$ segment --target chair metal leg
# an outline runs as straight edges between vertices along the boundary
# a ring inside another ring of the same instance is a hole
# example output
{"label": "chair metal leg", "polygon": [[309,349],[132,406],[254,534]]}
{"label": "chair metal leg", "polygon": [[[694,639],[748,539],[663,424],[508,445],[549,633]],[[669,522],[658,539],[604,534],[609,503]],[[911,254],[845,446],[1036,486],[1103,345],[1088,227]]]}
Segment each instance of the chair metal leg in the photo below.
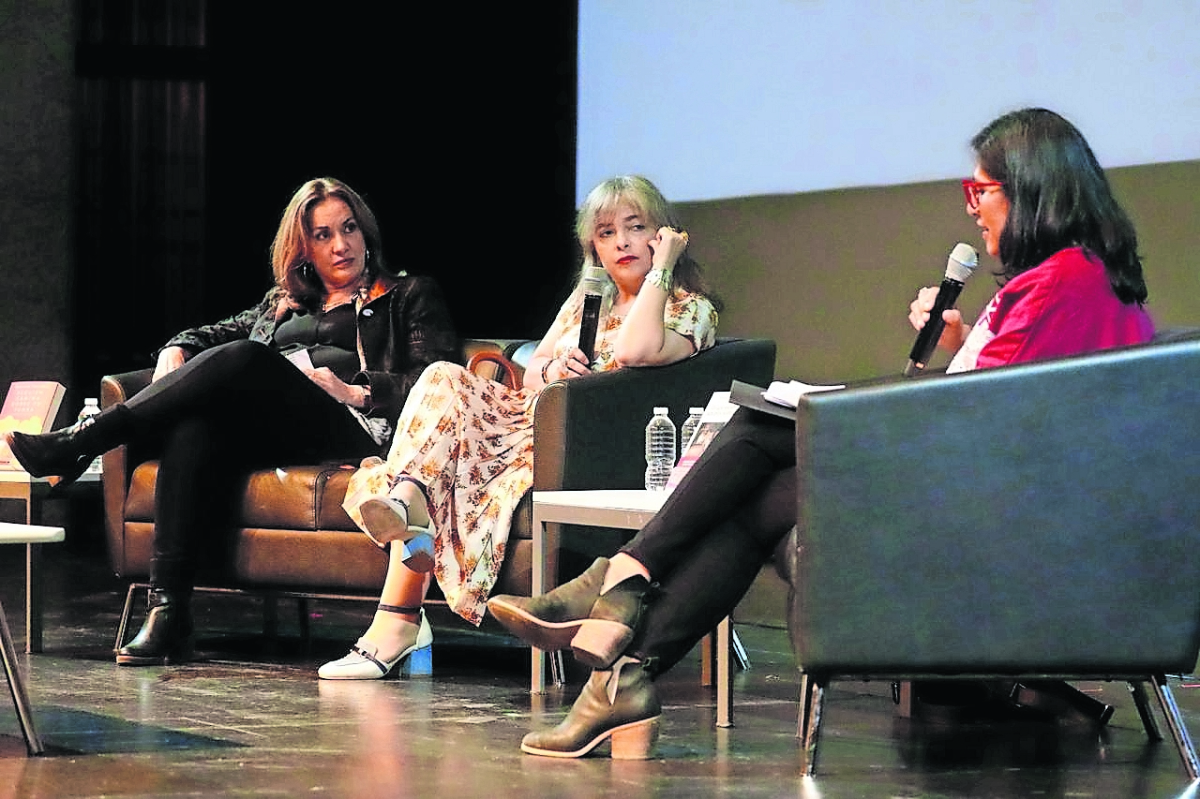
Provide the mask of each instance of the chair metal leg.
{"label": "chair metal leg", "polygon": [[278,598],[271,595],[265,595],[262,601],[263,625],[263,637],[274,644],[279,635],[279,631],[280,627],[279,623]]}
{"label": "chair metal leg", "polygon": [[1107,724],[1116,709],[1083,692],[1069,683],[1059,680],[1038,680],[1014,683],[1010,698],[1019,705],[1037,707],[1044,704],[1046,699],[1051,703],[1058,702],[1102,726]]}
{"label": "chair metal leg", "polygon": [[140,588],[146,588],[146,584],[136,583],[131,583],[128,589],[122,613],[120,618],[113,649],[114,654],[121,648],[128,625],[131,616],[135,591]]}
{"label": "chair metal leg", "polygon": [[1157,721],[1154,716],[1146,693],[1144,683],[1140,681],[1129,681],[1128,686],[1138,712],[1149,739],[1153,741],[1161,741],[1163,737]]}
{"label": "chair metal leg", "polygon": [[561,649],[550,653],[550,664],[552,681],[555,687],[560,689],[564,687],[566,682],[564,656]]}
{"label": "chair metal leg", "polygon": [[731,623],[730,630],[730,642],[733,655],[737,663],[739,670],[744,671],[751,669],[751,663],[749,659],[748,654],[737,633]]}
{"label": "chair metal leg", "polygon": [[1151,682],[1182,760],[1189,777],[1193,781],[1200,779],[1200,761],[1167,683],[1165,675],[1151,676]]}
{"label": "chair metal leg", "polygon": [[35,726],[31,707],[25,689],[23,679],[18,668],[15,649],[2,604],[0,604],[0,653],[3,659],[3,666],[24,737],[26,742],[28,754],[34,756],[43,754],[44,748]]}
{"label": "chair metal leg", "polygon": [[297,601],[297,623],[301,642],[302,652],[311,653],[311,602],[306,598],[299,598]]}
{"label": "chair metal leg", "polygon": [[800,712],[798,722],[798,735],[801,739],[801,774],[810,777],[815,776],[824,699],[824,684],[810,675],[801,675]]}

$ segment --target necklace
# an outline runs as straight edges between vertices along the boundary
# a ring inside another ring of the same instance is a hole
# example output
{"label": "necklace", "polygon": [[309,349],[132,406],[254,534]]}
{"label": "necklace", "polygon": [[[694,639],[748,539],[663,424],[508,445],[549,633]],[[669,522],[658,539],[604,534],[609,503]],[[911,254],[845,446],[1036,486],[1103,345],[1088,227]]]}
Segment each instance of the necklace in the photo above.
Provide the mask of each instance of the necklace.
{"label": "necklace", "polygon": [[348,293],[332,293],[327,296],[322,305],[322,312],[327,312],[333,309],[352,302],[356,297],[365,297],[366,293],[366,287],[360,286]]}

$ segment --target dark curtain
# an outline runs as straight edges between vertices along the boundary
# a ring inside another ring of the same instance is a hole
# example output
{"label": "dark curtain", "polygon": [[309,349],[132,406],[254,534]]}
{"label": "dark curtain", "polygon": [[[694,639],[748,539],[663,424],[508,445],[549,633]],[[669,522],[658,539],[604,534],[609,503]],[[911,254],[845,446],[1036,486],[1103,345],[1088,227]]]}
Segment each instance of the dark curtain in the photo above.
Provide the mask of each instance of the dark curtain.
{"label": "dark curtain", "polygon": [[440,278],[461,332],[469,336],[535,337],[547,327],[578,262],[573,240],[576,12],[574,2],[535,8],[413,8],[408,4],[305,1],[210,4],[204,0],[82,0],[75,57],[79,98],[74,384],[95,386],[102,375],[150,365],[152,352],[176,330],[224,317],[255,302],[270,284],[268,249],[285,203],[307,178],[328,175],[343,179],[362,193],[379,217],[387,258],[395,265]]}

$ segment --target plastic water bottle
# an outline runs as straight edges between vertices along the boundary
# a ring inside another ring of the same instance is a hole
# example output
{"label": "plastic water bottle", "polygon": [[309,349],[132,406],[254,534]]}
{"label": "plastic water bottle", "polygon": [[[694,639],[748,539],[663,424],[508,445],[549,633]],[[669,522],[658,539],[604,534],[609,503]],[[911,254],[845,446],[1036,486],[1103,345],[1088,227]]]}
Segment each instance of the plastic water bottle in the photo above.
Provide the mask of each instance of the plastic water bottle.
{"label": "plastic water bottle", "polygon": [[689,444],[696,429],[699,425],[704,411],[703,407],[691,407],[689,410],[689,415],[682,426],[680,436],[680,451],[683,452]]}
{"label": "plastic water bottle", "polygon": [[[83,407],[78,416],[78,421],[82,421],[90,417],[100,414],[101,411],[99,407],[97,398],[85,398]],[[102,466],[101,457],[97,456],[88,466],[85,473],[98,474],[102,474]]]}
{"label": "plastic water bottle", "polygon": [[653,416],[646,428],[645,435],[646,448],[645,453],[647,465],[645,476],[645,490],[656,491],[665,490],[676,456],[676,429],[668,414],[668,407],[655,407]]}

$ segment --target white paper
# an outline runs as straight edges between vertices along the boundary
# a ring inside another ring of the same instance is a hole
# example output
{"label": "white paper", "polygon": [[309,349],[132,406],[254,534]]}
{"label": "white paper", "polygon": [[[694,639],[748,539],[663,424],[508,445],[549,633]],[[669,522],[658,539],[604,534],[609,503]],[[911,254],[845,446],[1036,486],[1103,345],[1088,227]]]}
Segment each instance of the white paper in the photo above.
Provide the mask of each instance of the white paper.
{"label": "white paper", "polygon": [[305,349],[299,349],[285,356],[290,361],[300,369],[305,372],[310,372],[314,369],[309,352]]}
{"label": "white paper", "polygon": [[845,385],[816,385],[804,383],[800,381],[792,380],[787,382],[775,381],[762,393],[763,398],[772,403],[786,407],[796,408],[801,397],[807,394],[833,390],[843,389]]}

